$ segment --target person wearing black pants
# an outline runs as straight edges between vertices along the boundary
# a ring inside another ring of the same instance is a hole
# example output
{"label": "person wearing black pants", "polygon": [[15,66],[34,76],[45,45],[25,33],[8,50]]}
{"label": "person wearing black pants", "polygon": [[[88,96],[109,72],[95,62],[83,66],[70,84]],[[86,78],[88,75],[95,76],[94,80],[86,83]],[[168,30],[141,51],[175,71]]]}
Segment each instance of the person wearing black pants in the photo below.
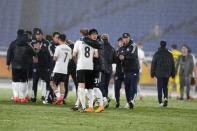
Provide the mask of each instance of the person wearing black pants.
{"label": "person wearing black pants", "polygon": [[164,99],[166,99],[168,98],[168,88],[167,87],[169,78],[168,77],[164,78],[166,77],[162,78],[158,78],[157,81],[157,85],[158,95],[158,99],[159,103],[162,103],[162,93],[163,91]]}
{"label": "person wearing black pants", "polygon": [[127,101],[130,110],[134,108],[134,98],[135,94],[137,91],[137,83],[139,72],[139,67],[138,52],[137,45],[133,42],[129,33],[123,33],[122,38],[123,38],[124,46],[120,48],[122,49],[122,50],[119,56],[120,61],[121,59],[124,75],[124,77],[125,89]]}
{"label": "person wearing black pants", "polygon": [[[64,100],[67,98],[68,92],[69,77],[71,75],[73,81],[76,89],[76,93],[77,95],[78,86],[76,74],[76,64],[72,58],[69,62],[68,67],[68,73],[64,83],[65,87],[65,91]],[[74,44],[70,42],[67,42],[69,47],[73,50],[74,46]],[[65,104],[65,101],[64,102]]]}
{"label": "person wearing black pants", "polygon": [[[173,79],[175,76],[175,66],[172,54],[168,51],[166,47],[166,43],[165,41],[161,41],[160,43],[160,47],[156,53],[154,54],[153,59],[151,65],[151,76],[152,78],[156,77],[157,79],[157,83],[158,97],[158,101],[161,107],[167,107],[168,103],[168,86],[167,88],[169,78],[171,75]],[[162,100],[162,95],[164,95],[164,103]]]}
{"label": "person wearing black pants", "polygon": [[123,42],[122,38],[119,38],[118,41],[118,48],[116,52],[116,57],[117,55],[116,60],[116,70],[114,78],[115,86],[115,92],[116,106],[114,107],[119,108],[120,104],[120,91],[122,84],[124,81],[124,74],[122,68],[122,64],[118,57],[122,50],[121,49],[122,45],[123,47]]}
{"label": "person wearing black pants", "polygon": [[107,34],[102,34],[101,37],[102,42],[103,40],[103,45],[101,50],[99,51],[101,64],[101,80],[99,84],[99,87],[103,95],[104,105],[106,107],[110,106],[109,105],[110,99],[108,96],[108,88],[112,73],[112,64],[115,63],[115,59],[116,55],[114,54],[116,54],[115,50],[111,45],[109,42],[109,35]]}

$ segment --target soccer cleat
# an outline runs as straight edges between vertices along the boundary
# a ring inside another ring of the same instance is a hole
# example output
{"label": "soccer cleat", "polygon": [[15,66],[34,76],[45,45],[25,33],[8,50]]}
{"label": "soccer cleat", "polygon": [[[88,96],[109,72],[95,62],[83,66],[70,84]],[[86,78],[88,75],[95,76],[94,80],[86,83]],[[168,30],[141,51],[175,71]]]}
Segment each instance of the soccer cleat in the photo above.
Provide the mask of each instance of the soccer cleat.
{"label": "soccer cleat", "polygon": [[161,103],[160,102],[159,107],[163,107],[163,105],[165,104]]}
{"label": "soccer cleat", "polygon": [[31,102],[35,103],[37,101],[36,98],[31,98]]}
{"label": "soccer cleat", "polygon": [[25,97],[24,99],[21,99],[21,103],[25,104],[29,102],[28,101]]}
{"label": "soccer cleat", "polygon": [[120,106],[119,102],[118,104],[117,102],[115,108],[119,108]]}
{"label": "soccer cleat", "polygon": [[103,106],[99,106],[98,109],[97,108],[95,112],[98,113],[103,112],[104,111],[104,107]]}
{"label": "soccer cleat", "polygon": [[128,103],[129,107],[129,109],[133,109],[134,107],[134,101],[133,103],[132,101]]}
{"label": "soccer cleat", "polygon": [[129,108],[129,104],[127,102],[125,105],[126,110],[127,109]]}
{"label": "soccer cleat", "polygon": [[167,107],[168,103],[168,101],[169,100],[165,99],[163,105],[163,107]]}
{"label": "soccer cleat", "polygon": [[41,96],[41,100],[45,100],[45,97],[43,96]]}
{"label": "soccer cleat", "polygon": [[20,103],[21,102],[20,98],[16,97],[13,97],[13,101],[17,103]]}
{"label": "soccer cleat", "polygon": [[94,109],[90,107],[88,108],[87,109],[86,107],[85,112],[89,113],[94,112]]}
{"label": "soccer cleat", "polygon": [[76,111],[80,110],[78,109],[80,108],[76,105],[74,105],[71,109],[71,110]]}
{"label": "soccer cleat", "polygon": [[31,100],[31,97],[30,96],[26,96],[25,99],[29,100],[27,101]]}
{"label": "soccer cleat", "polygon": [[57,98],[56,103],[58,105],[62,105],[63,103],[63,96],[62,98],[61,96]]}

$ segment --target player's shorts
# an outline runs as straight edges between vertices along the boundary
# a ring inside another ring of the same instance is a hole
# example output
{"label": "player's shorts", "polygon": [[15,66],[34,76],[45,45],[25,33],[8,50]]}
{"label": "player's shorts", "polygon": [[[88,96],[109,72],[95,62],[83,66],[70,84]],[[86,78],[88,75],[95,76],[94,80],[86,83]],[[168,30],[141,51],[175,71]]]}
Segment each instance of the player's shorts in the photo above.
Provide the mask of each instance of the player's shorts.
{"label": "player's shorts", "polygon": [[13,82],[27,82],[28,79],[27,74],[28,74],[26,69],[17,69],[13,68],[12,71],[12,78]]}
{"label": "player's shorts", "polygon": [[101,80],[101,72],[97,71],[93,71],[93,77],[94,83],[93,88],[99,88],[99,84]]}
{"label": "player's shorts", "polygon": [[67,75],[68,74],[57,73],[53,72],[55,73],[52,73],[51,77],[53,82],[57,85],[61,82],[65,82]]}
{"label": "player's shorts", "polygon": [[94,83],[93,70],[78,70],[77,73],[77,79],[78,83],[85,83],[85,88],[88,89],[93,89]]}

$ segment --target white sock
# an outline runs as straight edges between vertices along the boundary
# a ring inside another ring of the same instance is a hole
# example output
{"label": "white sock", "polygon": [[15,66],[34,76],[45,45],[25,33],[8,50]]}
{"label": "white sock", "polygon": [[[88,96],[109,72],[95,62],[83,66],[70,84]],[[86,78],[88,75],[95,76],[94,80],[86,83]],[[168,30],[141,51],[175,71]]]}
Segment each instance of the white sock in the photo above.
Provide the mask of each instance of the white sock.
{"label": "white sock", "polygon": [[27,96],[32,97],[32,92],[33,80],[31,79],[28,80],[28,85]]}
{"label": "white sock", "polygon": [[13,97],[19,97],[19,86],[18,82],[12,82],[12,87],[13,93]]}
{"label": "white sock", "polygon": [[54,92],[57,98],[59,98],[61,95],[59,90],[57,88]]}
{"label": "white sock", "polygon": [[45,96],[46,94],[46,82],[43,80],[41,80],[41,88],[42,96]]}
{"label": "white sock", "polygon": [[94,94],[96,97],[99,103],[99,106],[103,106],[103,96],[99,88],[94,88],[93,91],[94,89]]}
{"label": "white sock", "polygon": [[27,88],[26,82],[20,82],[19,91],[19,97],[20,99],[24,99],[26,96],[26,94],[27,90],[26,92]]}
{"label": "white sock", "polygon": [[75,106],[79,107],[80,101],[78,96],[75,104]]}
{"label": "white sock", "polygon": [[82,106],[82,109],[85,109],[86,108],[85,99],[85,89],[84,88],[80,88],[79,86],[78,90],[78,94],[79,100]]}
{"label": "white sock", "polygon": [[106,97],[103,97],[104,104],[105,103],[109,102],[108,101]]}
{"label": "white sock", "polygon": [[88,103],[90,108],[93,108],[93,102],[94,98],[93,93],[93,89],[88,89],[89,103]]}

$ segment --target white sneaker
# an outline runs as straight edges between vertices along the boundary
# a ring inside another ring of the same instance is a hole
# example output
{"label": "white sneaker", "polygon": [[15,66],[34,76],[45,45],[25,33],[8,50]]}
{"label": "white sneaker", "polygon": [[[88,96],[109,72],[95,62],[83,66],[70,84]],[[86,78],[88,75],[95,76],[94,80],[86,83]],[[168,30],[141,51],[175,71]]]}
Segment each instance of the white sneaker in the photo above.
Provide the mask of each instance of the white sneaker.
{"label": "white sneaker", "polygon": [[129,104],[127,102],[125,105],[126,110],[127,109],[129,108]]}
{"label": "white sneaker", "polygon": [[161,103],[160,102],[159,107],[163,107],[163,103]]}

